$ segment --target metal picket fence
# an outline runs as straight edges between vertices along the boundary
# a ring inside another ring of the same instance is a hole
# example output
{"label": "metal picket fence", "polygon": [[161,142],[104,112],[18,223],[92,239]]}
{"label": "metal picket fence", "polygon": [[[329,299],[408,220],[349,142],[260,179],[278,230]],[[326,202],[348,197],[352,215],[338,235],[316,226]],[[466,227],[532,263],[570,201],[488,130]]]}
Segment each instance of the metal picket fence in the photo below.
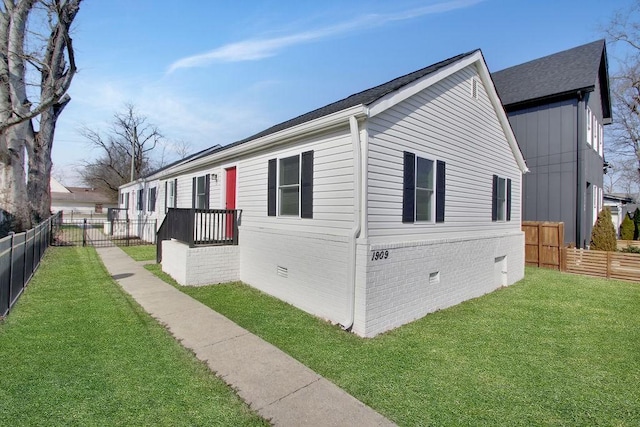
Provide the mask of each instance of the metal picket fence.
{"label": "metal picket fence", "polygon": [[60,220],[60,214],[56,214],[28,231],[20,233],[12,233],[0,240],[0,317],[5,317],[16,302],[38,267],[41,259],[51,242],[51,231]]}

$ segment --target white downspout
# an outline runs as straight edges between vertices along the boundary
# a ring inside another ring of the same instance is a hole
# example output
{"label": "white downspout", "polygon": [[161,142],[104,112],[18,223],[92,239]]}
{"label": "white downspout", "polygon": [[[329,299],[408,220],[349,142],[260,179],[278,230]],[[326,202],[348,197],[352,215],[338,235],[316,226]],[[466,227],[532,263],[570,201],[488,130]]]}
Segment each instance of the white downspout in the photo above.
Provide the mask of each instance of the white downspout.
{"label": "white downspout", "polygon": [[361,189],[362,185],[361,174],[362,165],[361,144],[358,122],[355,116],[351,116],[349,119],[351,138],[353,147],[354,171],[354,223],[349,236],[350,242],[349,273],[348,282],[350,287],[348,291],[348,300],[347,307],[349,311],[349,315],[346,322],[342,325],[345,330],[349,330],[353,327],[355,316],[356,269],[357,253],[357,247],[356,243],[361,231]]}

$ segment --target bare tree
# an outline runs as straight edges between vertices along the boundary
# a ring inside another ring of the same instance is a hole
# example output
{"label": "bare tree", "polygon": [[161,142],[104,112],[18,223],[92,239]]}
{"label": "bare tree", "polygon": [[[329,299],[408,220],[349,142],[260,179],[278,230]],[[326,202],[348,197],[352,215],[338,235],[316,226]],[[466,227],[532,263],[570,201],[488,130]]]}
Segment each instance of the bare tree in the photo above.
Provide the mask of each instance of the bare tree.
{"label": "bare tree", "polygon": [[115,114],[109,131],[105,134],[85,126],[80,133],[86,140],[89,146],[98,151],[97,159],[85,161],[81,176],[84,182],[91,187],[101,189],[116,200],[119,186],[149,173],[156,166],[151,157],[152,152],[162,140],[163,136],[155,125],[148,123],[147,118],[137,112],[133,105],[127,104],[123,112]]}
{"label": "bare tree", "polygon": [[[630,8],[625,10],[619,10],[612,18],[605,31],[610,43],[618,44],[626,54],[621,55],[618,59],[618,70],[611,78],[612,105],[613,109],[614,121],[608,132],[609,139],[608,152],[613,155],[607,159],[612,160],[628,170],[632,170],[636,177],[636,184],[640,175],[640,1],[636,0]],[[623,159],[634,159],[631,165]]]}
{"label": "bare tree", "polygon": [[616,192],[625,194],[628,196],[636,197],[640,186],[640,177],[637,170],[637,161],[632,158],[618,158],[618,160],[609,163],[610,166],[604,178],[604,186],[605,192],[611,194]]}
{"label": "bare tree", "polygon": [[176,155],[178,160],[181,160],[193,153],[193,149],[192,144],[184,140],[178,140],[173,142],[173,150]]}
{"label": "bare tree", "polygon": [[50,215],[49,181],[51,170],[51,151],[57,119],[70,100],[67,91],[76,72],[76,67],[71,37],[69,33],[71,25],[78,11],[81,0],[4,0],[0,6],[0,208],[6,212],[13,223],[11,227],[17,231],[30,227],[33,221],[38,221]]}

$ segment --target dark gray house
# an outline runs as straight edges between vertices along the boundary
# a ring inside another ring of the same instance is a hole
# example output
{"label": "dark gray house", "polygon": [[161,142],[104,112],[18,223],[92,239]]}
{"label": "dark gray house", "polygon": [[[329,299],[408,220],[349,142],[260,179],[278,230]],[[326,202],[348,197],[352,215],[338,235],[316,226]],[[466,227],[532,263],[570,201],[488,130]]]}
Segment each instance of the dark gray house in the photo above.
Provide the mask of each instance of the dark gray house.
{"label": "dark gray house", "polygon": [[523,196],[522,219],[534,221],[562,221],[565,225],[565,243],[572,243],[581,248],[589,244],[591,229],[603,204],[603,177],[605,164],[603,150],[603,126],[611,123],[611,106],[605,40],[599,40],[594,42],[541,58],[494,73],[492,77],[530,171],[523,178]]}

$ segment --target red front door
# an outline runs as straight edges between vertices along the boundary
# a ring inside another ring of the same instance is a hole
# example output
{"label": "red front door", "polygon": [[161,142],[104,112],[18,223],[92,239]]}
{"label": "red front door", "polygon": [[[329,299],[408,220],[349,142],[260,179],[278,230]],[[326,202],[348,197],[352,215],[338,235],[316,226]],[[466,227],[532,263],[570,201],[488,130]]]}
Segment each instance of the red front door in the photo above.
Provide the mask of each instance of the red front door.
{"label": "red front door", "polygon": [[[225,169],[226,175],[226,198],[225,209],[230,210],[234,210],[236,207],[236,167],[233,167]],[[226,225],[226,235],[227,239],[233,239],[233,233],[235,221],[236,220],[235,213],[227,214]]]}

